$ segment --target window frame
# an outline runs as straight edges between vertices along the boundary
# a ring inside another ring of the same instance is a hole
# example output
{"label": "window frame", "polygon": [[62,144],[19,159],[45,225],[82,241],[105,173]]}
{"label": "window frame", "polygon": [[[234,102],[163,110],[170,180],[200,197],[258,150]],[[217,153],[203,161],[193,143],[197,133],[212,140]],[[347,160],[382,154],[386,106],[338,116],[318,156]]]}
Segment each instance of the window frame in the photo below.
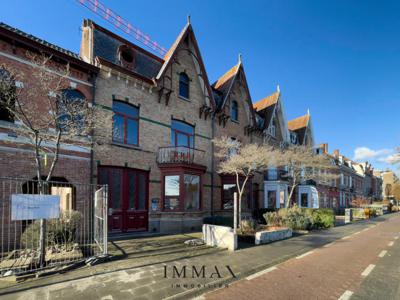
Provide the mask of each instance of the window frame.
{"label": "window frame", "polygon": [[[190,98],[190,79],[186,72],[180,72],[179,74],[179,78],[178,83],[179,81],[178,88],[178,93],[179,97],[185,99],[185,100],[189,100]],[[183,95],[181,92],[181,88],[183,84],[185,88],[186,86],[186,91],[187,95]]]}
{"label": "window frame", "polygon": [[[250,210],[254,208],[253,189],[252,191],[253,185],[253,179],[251,176],[246,183],[246,188],[245,195],[247,195],[247,199],[242,199],[242,205],[242,209],[246,209]],[[236,176],[228,175],[223,175],[220,177],[221,181],[221,198],[220,209],[224,211],[228,211],[233,210],[233,205],[232,208],[224,208],[224,188],[223,190],[224,185],[228,185],[233,184],[236,186]],[[239,179],[241,185],[243,182],[244,178]]]}
{"label": "window frame", "polygon": [[[171,119],[171,146],[178,147],[185,147],[191,149],[195,149],[195,126],[183,121],[175,119]],[[181,123],[187,126],[189,126],[193,129],[193,133],[188,133],[179,129],[174,128],[173,125],[174,122]],[[188,142],[188,145],[184,146],[180,145],[178,145],[178,135],[182,135],[186,137]],[[192,145],[190,145],[190,140],[191,136],[193,141]],[[174,137],[174,142],[172,145],[173,135]]]}
{"label": "window frame", "polygon": [[[239,113],[238,102],[236,100],[232,100],[230,112],[230,119],[235,122],[239,122]],[[233,118],[233,111],[235,111],[235,118]]]}
{"label": "window frame", "polygon": [[[113,100],[113,112],[112,141],[119,144],[131,146],[139,146],[140,142],[139,140],[140,136],[140,107],[131,104],[120,100]],[[118,116],[123,118],[124,129],[123,136],[123,141],[117,140],[115,139],[114,130],[114,116]],[[132,107],[133,108],[137,110],[137,117],[134,117],[128,114],[123,113],[115,111],[114,108],[114,104],[116,103],[121,104]],[[137,142],[136,144],[132,143],[128,143],[128,125],[129,120],[137,123],[137,129],[136,136]]]}
{"label": "window frame", "polygon": [[[186,169],[172,169],[166,170],[161,171],[161,211],[166,212],[199,212],[203,210],[203,173],[199,171]],[[185,184],[184,179],[185,175],[191,175],[199,177],[199,208],[197,209],[186,210],[185,207],[186,197]],[[179,194],[178,198],[179,200],[179,204],[178,209],[174,209],[172,210],[165,207],[166,201],[166,195],[165,190],[166,184],[165,178],[168,176],[179,176]]]}

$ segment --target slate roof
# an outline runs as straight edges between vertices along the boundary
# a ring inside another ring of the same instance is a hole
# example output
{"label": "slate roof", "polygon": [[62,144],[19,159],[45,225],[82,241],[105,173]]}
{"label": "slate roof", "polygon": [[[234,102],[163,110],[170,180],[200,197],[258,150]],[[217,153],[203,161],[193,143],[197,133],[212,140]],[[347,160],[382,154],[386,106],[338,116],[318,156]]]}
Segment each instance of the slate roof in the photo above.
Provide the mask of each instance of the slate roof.
{"label": "slate roof", "polygon": [[78,54],[64,48],[58,46],[32,35],[20,30],[2,22],[0,22],[0,28],[10,31],[34,42],[39,43],[44,46],[52,49],[77,59],[81,60],[80,56]]}

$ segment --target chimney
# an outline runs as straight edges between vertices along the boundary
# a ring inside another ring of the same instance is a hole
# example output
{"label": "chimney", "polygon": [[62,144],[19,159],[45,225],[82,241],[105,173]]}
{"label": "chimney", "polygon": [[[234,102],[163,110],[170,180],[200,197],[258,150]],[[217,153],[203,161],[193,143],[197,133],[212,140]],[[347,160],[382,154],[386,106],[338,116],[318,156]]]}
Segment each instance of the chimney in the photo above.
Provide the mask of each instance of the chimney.
{"label": "chimney", "polygon": [[333,153],[333,154],[335,157],[339,157],[340,153],[339,149],[335,149]]}
{"label": "chimney", "polygon": [[320,145],[322,146],[321,147],[324,154],[327,154],[328,152],[328,143],[324,143]]}

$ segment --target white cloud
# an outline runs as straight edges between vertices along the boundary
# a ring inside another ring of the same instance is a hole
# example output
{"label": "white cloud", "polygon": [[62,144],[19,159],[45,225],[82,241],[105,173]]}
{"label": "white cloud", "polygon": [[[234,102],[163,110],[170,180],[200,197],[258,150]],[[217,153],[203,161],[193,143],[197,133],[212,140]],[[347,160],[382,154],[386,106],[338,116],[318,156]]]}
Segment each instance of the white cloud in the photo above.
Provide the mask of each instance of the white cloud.
{"label": "white cloud", "polygon": [[385,149],[373,150],[367,147],[357,147],[354,151],[354,160],[359,161],[375,159],[379,159],[386,155],[393,153],[393,150],[389,149]]}
{"label": "white cloud", "polygon": [[381,162],[389,164],[399,163],[400,161],[400,155],[398,154],[390,154],[390,155],[378,158],[378,161]]}

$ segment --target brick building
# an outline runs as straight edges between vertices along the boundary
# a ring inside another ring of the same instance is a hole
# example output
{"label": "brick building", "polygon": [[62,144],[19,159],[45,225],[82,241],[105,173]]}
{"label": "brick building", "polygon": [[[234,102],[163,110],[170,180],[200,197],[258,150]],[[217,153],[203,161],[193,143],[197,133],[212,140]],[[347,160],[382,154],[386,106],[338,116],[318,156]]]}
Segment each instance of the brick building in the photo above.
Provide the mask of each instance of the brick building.
{"label": "brick building", "polygon": [[[78,55],[23,32],[0,22],[0,74],[4,83],[6,78],[10,78],[10,88],[14,89],[21,106],[28,106],[36,110],[37,118],[30,119],[34,124],[43,115],[49,115],[47,101],[53,101],[50,91],[41,90],[43,87],[34,75],[40,69],[46,74],[52,74],[53,79],[66,75],[57,73],[59,69],[69,67],[68,76],[62,81],[61,92],[70,95],[78,95],[81,100],[92,102],[93,98],[94,83],[98,72],[96,67],[83,61]],[[0,208],[0,215],[2,219],[2,231],[11,235],[13,241],[18,242],[21,231],[28,223],[24,220],[22,225],[12,222],[10,214],[10,203],[7,196],[11,193],[34,193],[36,188],[34,182],[37,178],[35,159],[35,148],[31,139],[19,132],[22,125],[4,106],[0,104],[0,186],[2,198],[2,204]],[[83,212],[89,205],[87,194],[78,191],[83,185],[91,183],[91,148],[82,146],[78,139],[74,141],[61,142],[58,162],[54,170],[51,180],[59,182],[51,184],[51,193],[61,196],[61,209],[75,209]],[[43,142],[46,150],[40,154],[39,159],[43,167],[42,177],[46,177],[50,167],[50,162],[54,156],[55,143]],[[34,57],[51,57],[46,65],[38,65]],[[55,128],[44,128],[45,134],[52,134]],[[3,235],[0,247],[7,242],[7,237]],[[37,92],[34,97],[28,92],[33,90]],[[18,72],[17,80],[12,76]],[[0,94],[1,102],[5,95]]]}

